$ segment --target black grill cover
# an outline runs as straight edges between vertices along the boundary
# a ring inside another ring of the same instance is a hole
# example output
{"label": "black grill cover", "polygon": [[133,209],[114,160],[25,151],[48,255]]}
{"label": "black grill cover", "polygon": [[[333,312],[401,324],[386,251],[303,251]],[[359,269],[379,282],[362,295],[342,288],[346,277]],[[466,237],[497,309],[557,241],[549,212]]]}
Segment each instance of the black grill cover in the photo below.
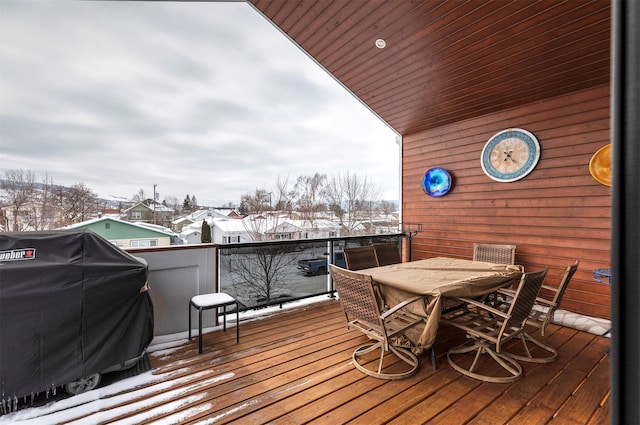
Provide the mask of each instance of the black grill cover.
{"label": "black grill cover", "polygon": [[40,232],[0,233],[0,400],[24,396],[52,389],[90,375],[127,367],[144,353],[153,336],[153,307],[146,284],[148,271],[146,263],[122,250],[89,230]]}

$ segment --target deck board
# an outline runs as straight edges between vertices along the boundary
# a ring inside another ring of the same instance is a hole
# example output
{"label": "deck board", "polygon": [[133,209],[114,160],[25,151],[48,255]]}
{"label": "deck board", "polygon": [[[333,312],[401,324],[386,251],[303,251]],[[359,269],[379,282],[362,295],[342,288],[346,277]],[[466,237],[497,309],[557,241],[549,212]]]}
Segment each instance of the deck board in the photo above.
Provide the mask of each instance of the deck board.
{"label": "deck board", "polygon": [[[609,424],[609,339],[552,324],[544,341],[558,347],[558,360],[549,364],[523,364],[524,376],[512,384],[485,383],[462,375],[451,368],[446,361],[446,350],[465,341],[464,335],[453,328],[441,327],[436,344],[438,370],[432,370],[430,358],[425,354],[420,357],[421,364],[417,374],[407,379],[388,381],[365,376],[353,367],[351,357],[353,350],[368,340],[358,331],[348,330],[338,300],[327,300],[267,315],[258,319],[241,319],[240,343],[236,344],[233,321],[225,334],[220,328],[206,333],[203,339],[203,354],[198,354],[196,338],[180,343],[168,350],[151,350],[150,361],[154,376],[160,380],[147,390],[132,389],[125,400],[84,419],[92,423],[109,423],[122,419],[129,423],[145,424],[164,423],[209,424],[239,423],[244,424],[333,424],[399,424],[428,423],[485,424],[506,423]],[[79,418],[68,412],[69,421]]]}

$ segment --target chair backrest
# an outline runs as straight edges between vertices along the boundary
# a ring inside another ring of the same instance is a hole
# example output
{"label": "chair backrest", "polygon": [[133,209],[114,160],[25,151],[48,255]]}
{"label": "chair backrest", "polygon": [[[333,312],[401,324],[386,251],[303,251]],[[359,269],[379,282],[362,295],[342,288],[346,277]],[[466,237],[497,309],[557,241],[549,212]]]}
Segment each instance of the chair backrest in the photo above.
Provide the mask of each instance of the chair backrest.
{"label": "chair backrest", "polygon": [[367,246],[357,247],[344,249],[346,268],[350,270],[359,270],[368,268],[377,267],[378,265],[375,252],[373,245],[369,245]]}
{"label": "chair backrest", "polygon": [[522,277],[508,311],[509,319],[505,322],[506,328],[512,327],[523,328],[532,310],[545,278],[548,272],[548,266],[538,272],[523,273]]}
{"label": "chair backrest", "polygon": [[[577,270],[579,265],[579,260],[576,260],[574,264],[567,267],[558,287],[556,288],[549,285],[543,285],[543,289],[552,291],[554,294],[552,300],[548,300],[544,304],[549,308],[543,315],[544,319],[542,323],[538,322],[535,325],[541,328],[541,333],[544,337],[546,327],[553,319],[555,311],[559,308],[561,301],[570,281]],[[537,316],[533,317],[537,319]]]}
{"label": "chair backrest", "polygon": [[384,244],[378,244],[374,245],[374,249],[377,261],[378,266],[383,266],[393,264],[401,263],[402,261],[398,245],[394,243],[388,243]]}
{"label": "chair backrest", "polygon": [[373,281],[371,276],[344,269],[334,265],[330,265],[330,273],[332,278],[348,323],[355,319],[377,326],[381,329],[384,327],[380,313],[379,306],[379,301],[376,296],[373,286]]}
{"label": "chair backrest", "polygon": [[499,264],[508,264],[512,265],[515,264],[515,253],[516,247],[515,245],[493,244],[488,244],[474,243],[473,260],[478,261],[489,262]]}
{"label": "chair backrest", "polygon": [[552,302],[555,304],[553,310],[557,309],[561,302],[564,294],[570,281],[577,270],[579,265],[579,260],[576,260],[574,264],[567,267],[553,298]]}

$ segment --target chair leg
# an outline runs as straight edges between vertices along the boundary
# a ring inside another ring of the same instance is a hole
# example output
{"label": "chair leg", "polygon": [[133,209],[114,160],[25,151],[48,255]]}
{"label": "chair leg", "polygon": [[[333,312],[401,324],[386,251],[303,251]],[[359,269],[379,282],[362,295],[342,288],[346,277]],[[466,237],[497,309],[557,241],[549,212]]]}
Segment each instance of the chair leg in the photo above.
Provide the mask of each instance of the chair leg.
{"label": "chair leg", "polygon": [[[503,353],[499,353],[493,350],[488,344],[481,341],[476,341],[471,345],[467,344],[448,350],[447,357],[449,363],[452,368],[465,375],[482,381],[500,383],[509,383],[519,379],[522,373],[522,369],[518,362],[509,355]],[[506,371],[509,373],[509,376],[497,376],[485,375],[474,371],[481,354],[487,354]],[[459,365],[452,359],[452,355],[457,354],[465,354],[471,352],[476,352],[473,361],[470,367],[466,368]]]}
{"label": "chair leg", "polygon": [[433,370],[437,370],[436,360],[436,356],[434,346],[432,345],[430,349],[430,353],[432,365]]}
{"label": "chair leg", "polygon": [[236,343],[239,343],[239,305],[236,301],[236,339]]}
{"label": "chair leg", "polygon": [[[223,305],[223,331],[226,332],[226,305]],[[217,312],[217,307],[216,310],[216,315],[218,311]]]}
{"label": "chair leg", "polygon": [[199,308],[199,328],[198,339],[199,337],[198,346],[199,354],[203,353],[202,352],[202,308]]}
{"label": "chair leg", "polygon": [[[414,374],[418,368],[418,358],[411,350],[390,345],[389,350],[403,362],[412,367],[408,371],[397,373],[383,373],[382,371],[385,352],[383,342],[374,342],[362,345],[353,352],[352,357],[354,365],[357,369],[366,374],[377,378],[393,380],[406,378]],[[380,356],[376,370],[372,370],[366,367],[360,362],[359,358],[363,355],[376,350],[377,349],[381,350]]]}
{"label": "chair leg", "polygon": [[[522,333],[519,338],[522,344],[525,355],[517,355],[510,352],[509,356],[517,360],[533,363],[549,363],[557,359],[557,353],[556,349],[550,346],[545,344],[526,333]],[[533,357],[528,346],[527,341],[532,343],[539,347],[549,354],[545,357]]]}
{"label": "chair leg", "polygon": [[191,316],[191,306],[192,306],[191,302],[189,302],[188,311],[188,340],[192,339],[191,338],[191,327],[192,323]]}

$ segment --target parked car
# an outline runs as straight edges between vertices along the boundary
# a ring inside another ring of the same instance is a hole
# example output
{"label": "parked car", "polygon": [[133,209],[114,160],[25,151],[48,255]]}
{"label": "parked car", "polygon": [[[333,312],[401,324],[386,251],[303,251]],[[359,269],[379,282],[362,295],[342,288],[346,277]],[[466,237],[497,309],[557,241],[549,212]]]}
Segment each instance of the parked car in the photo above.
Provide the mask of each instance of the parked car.
{"label": "parked car", "polygon": [[53,391],[62,385],[72,395],[95,388],[99,383],[101,374],[134,366],[143,356],[153,337],[153,308],[147,285],[148,266],[144,260],[131,255],[89,230],[0,233],[0,367],[0,402],[39,393]]}
{"label": "parked car", "polygon": [[[329,253],[325,253],[325,257],[316,258],[299,260],[297,268],[303,272],[307,276],[314,276],[326,274],[328,273],[328,259]],[[334,251],[333,264],[343,268],[346,267],[346,263],[343,251]]]}

